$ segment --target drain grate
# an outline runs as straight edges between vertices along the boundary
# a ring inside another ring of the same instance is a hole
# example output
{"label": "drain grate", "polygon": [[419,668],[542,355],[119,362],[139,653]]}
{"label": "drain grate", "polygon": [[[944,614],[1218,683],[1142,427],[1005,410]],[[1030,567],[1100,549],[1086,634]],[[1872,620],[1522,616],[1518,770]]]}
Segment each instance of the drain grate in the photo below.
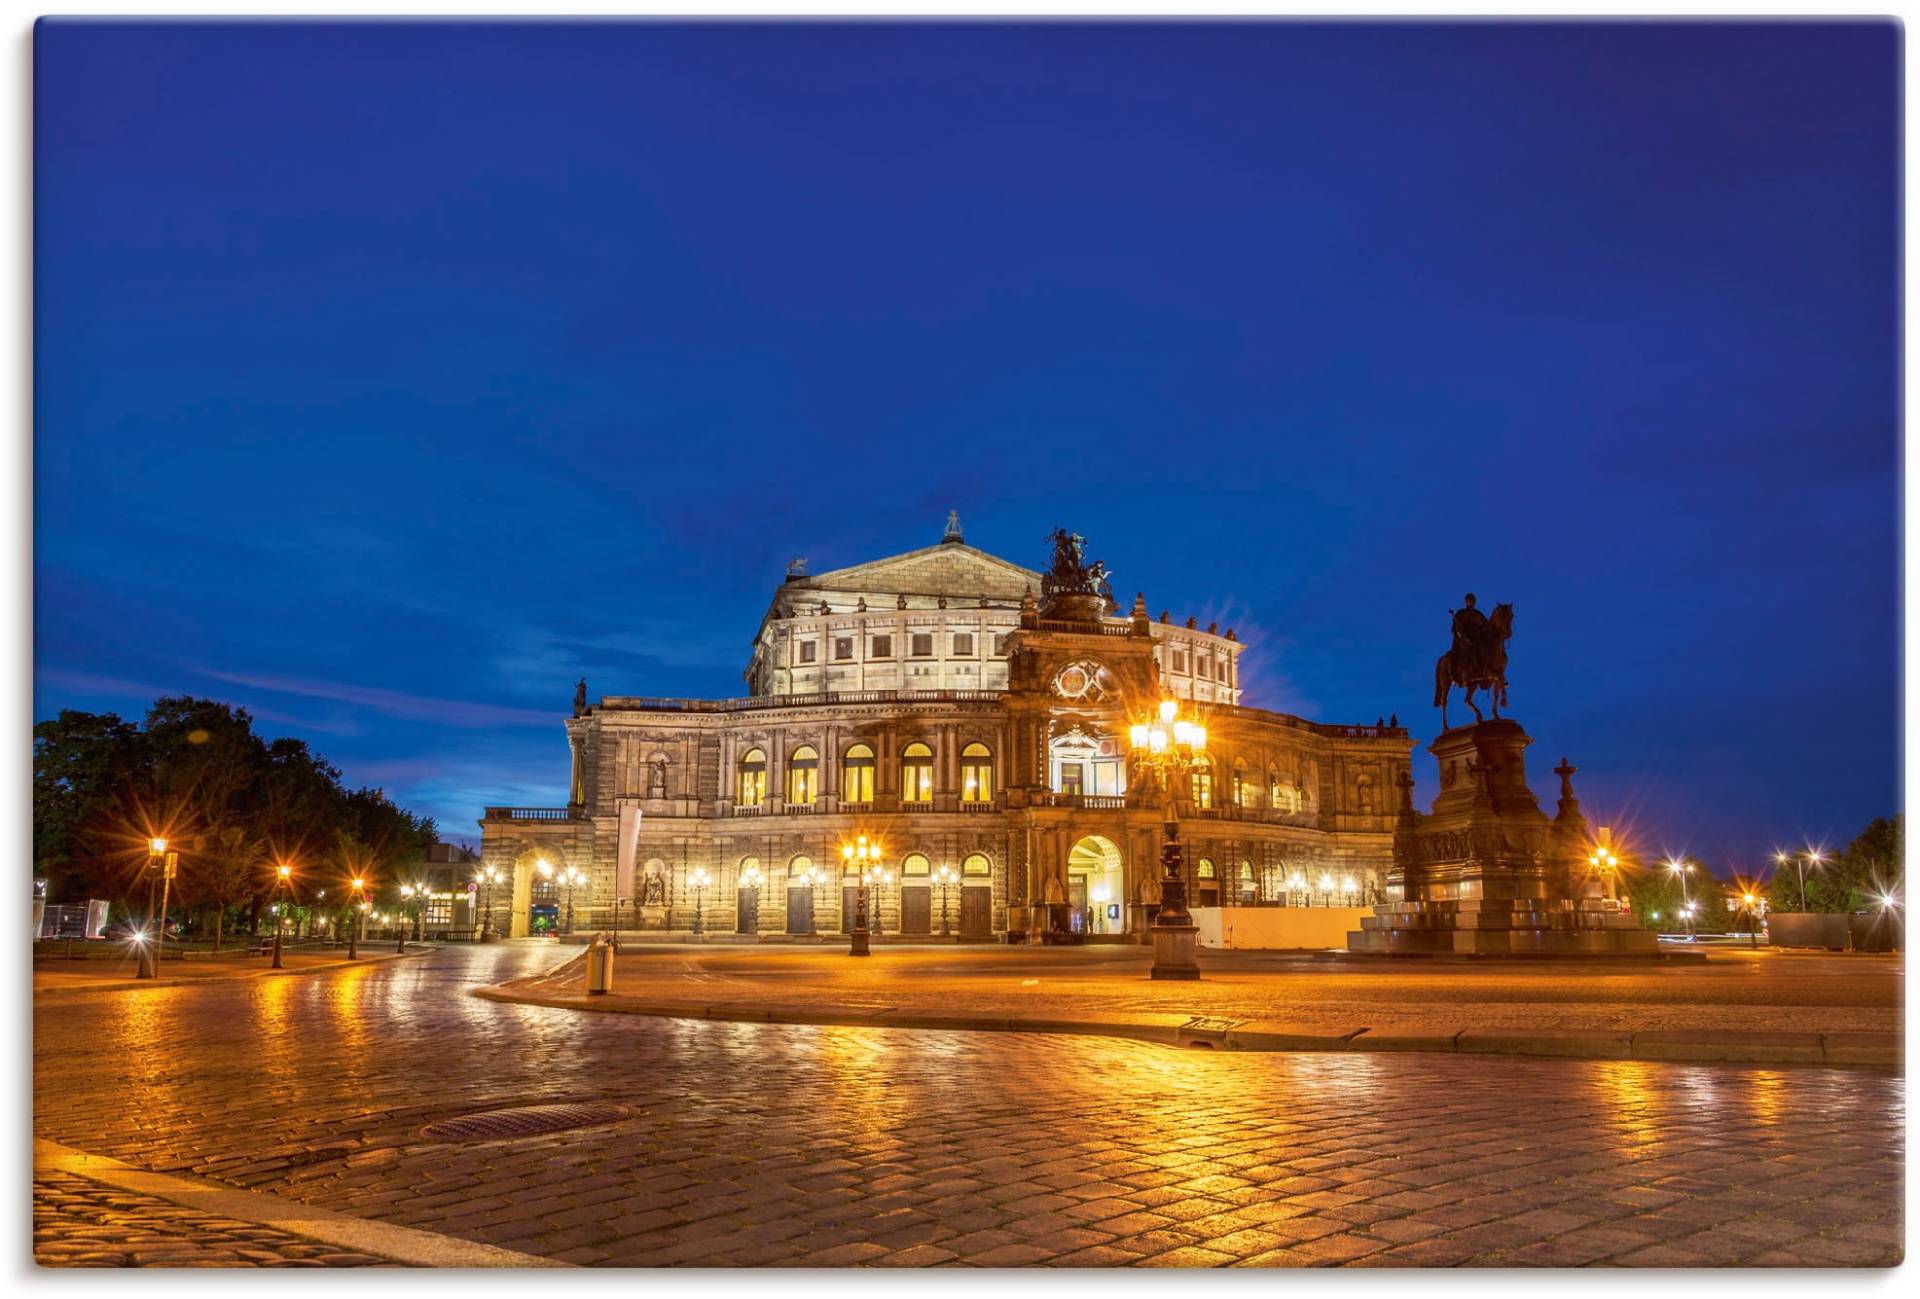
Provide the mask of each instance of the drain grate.
{"label": "drain grate", "polygon": [[466,1115],[431,1123],[422,1129],[422,1136],[432,1140],[504,1140],[546,1134],[614,1122],[627,1117],[630,1111],[626,1106],[608,1103],[567,1103],[513,1108]]}

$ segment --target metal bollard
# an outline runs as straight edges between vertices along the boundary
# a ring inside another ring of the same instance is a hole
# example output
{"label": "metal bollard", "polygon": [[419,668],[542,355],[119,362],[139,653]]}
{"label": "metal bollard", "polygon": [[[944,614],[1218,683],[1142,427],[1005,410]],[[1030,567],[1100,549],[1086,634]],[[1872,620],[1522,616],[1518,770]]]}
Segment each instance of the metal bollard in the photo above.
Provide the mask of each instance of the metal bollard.
{"label": "metal bollard", "polygon": [[586,991],[588,995],[604,995],[610,991],[613,974],[614,948],[602,935],[595,938],[586,951]]}

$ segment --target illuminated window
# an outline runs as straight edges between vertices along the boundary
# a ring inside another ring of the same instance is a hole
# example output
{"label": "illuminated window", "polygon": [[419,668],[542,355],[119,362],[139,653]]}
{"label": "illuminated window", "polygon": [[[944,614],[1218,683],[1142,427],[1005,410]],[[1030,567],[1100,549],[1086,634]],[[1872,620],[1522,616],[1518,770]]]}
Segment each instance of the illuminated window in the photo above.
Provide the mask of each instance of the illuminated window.
{"label": "illuminated window", "polygon": [[1267,774],[1268,806],[1277,809],[1282,808],[1282,799],[1279,775],[1276,769],[1270,767]]}
{"label": "illuminated window", "polygon": [[1244,859],[1240,864],[1238,872],[1238,883],[1240,900],[1243,905],[1249,905],[1257,900],[1257,894],[1252,863]]}
{"label": "illuminated window", "polygon": [[906,856],[902,864],[902,874],[908,876],[925,876],[930,874],[930,861],[924,854],[914,853]]}
{"label": "illuminated window", "polygon": [[748,751],[739,763],[736,802],[742,806],[759,806],[765,803],[767,762],[764,752],[757,747]]}
{"label": "illuminated window", "polygon": [[1244,759],[1236,759],[1233,770],[1232,801],[1235,806],[1243,806],[1245,802],[1246,766]]}
{"label": "illuminated window", "polygon": [[807,805],[814,803],[818,790],[818,753],[812,746],[802,745],[792,753],[787,766],[787,799],[788,804]]}
{"label": "illuminated window", "polygon": [[986,745],[972,742],[963,749],[960,763],[961,785],[961,797],[963,802],[990,802],[994,798],[991,753]]}
{"label": "illuminated window", "polygon": [[972,633],[955,633],[953,637],[953,644],[952,655],[962,657],[971,657],[974,652],[974,637]]}
{"label": "illuminated window", "polygon": [[846,753],[843,769],[843,797],[845,801],[863,803],[873,801],[875,762],[873,750],[865,744],[854,744]]}
{"label": "illuminated window", "polygon": [[816,659],[817,644],[810,640],[799,643],[799,662],[804,663],[813,663]]}
{"label": "illuminated window", "polygon": [[758,887],[747,882],[753,877],[749,872],[758,872],[760,867],[759,858],[750,855],[742,858],[736,867],[736,879],[740,888]]}
{"label": "illuminated window", "polygon": [[791,887],[810,886],[811,882],[807,877],[812,865],[810,857],[803,855],[796,855],[788,862],[787,872]]}
{"label": "illuminated window", "polygon": [[878,635],[873,638],[872,658],[888,658],[892,656],[891,635]]}
{"label": "illuminated window", "polygon": [[1195,808],[1208,809],[1213,807],[1213,777],[1210,760],[1203,755],[1195,760],[1190,773],[1191,798]]}
{"label": "illuminated window", "polygon": [[991,864],[988,858],[984,854],[975,853],[967,856],[962,862],[961,873],[966,876],[990,876],[992,871]]}
{"label": "illuminated window", "polygon": [[1203,857],[1199,860],[1196,870],[1197,878],[1210,880],[1218,878],[1216,866],[1212,859]]}
{"label": "illuminated window", "polygon": [[927,657],[933,655],[933,635],[929,633],[913,633],[911,637],[911,652],[914,657]]}
{"label": "illuminated window", "polygon": [[925,743],[915,742],[906,746],[902,754],[901,773],[901,800],[908,803],[923,803],[932,801],[933,785],[933,763],[931,750]]}

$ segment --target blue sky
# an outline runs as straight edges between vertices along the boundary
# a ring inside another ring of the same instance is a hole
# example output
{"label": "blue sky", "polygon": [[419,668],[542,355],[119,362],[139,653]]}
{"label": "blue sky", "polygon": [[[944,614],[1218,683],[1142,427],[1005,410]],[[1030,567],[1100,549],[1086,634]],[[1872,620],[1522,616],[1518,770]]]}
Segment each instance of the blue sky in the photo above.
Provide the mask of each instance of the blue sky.
{"label": "blue sky", "polygon": [[792,555],[821,569],[932,543],[954,507],[975,545],[1037,566],[1049,528],[1070,525],[1149,605],[1232,624],[1253,644],[1248,701],[1337,722],[1394,713],[1431,738],[1431,670],[1462,592],[1515,604],[1511,709],[1536,737],[1533,784],[1550,803],[1554,760],[1571,756],[1591,815],[1727,870],[1780,842],[1837,845],[1898,802],[1898,31],[1893,25],[542,25],[42,22],[35,35],[36,717],[68,707],[138,713],[161,691],[226,698],[469,839],[482,804],[565,800],[563,716],[575,676],[603,693],[734,695],[757,618]]}

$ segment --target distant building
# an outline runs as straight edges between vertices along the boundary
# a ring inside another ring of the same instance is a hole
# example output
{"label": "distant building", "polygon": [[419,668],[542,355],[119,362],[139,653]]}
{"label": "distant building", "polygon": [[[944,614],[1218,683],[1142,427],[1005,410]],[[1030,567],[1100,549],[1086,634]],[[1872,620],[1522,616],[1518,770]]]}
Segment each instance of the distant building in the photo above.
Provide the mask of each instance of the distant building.
{"label": "distant building", "polygon": [[[697,902],[707,931],[807,934],[850,928],[854,880],[842,875],[840,845],[860,833],[880,839],[897,880],[874,897],[885,934],[937,934],[944,919],[963,936],[1019,935],[1055,927],[1137,935],[1157,897],[1163,798],[1130,777],[1126,728],[1167,694],[1195,701],[1210,730],[1210,764],[1196,771],[1180,802],[1190,893],[1194,905],[1360,903],[1380,898],[1391,859],[1396,790],[1410,763],[1410,738],[1398,725],[1328,725],[1241,705],[1240,642],[1232,631],[1150,616],[1139,599],[1124,617],[1107,601],[1042,601],[1043,575],[967,545],[954,520],[938,545],[815,576],[790,568],[753,637],[744,698],[712,700],[613,695],[578,703],[566,726],[574,760],[567,807],[488,807],[481,823],[483,861],[503,874],[496,907],[519,936],[562,901],[552,874],[573,866],[587,875],[575,898],[576,928],[610,926],[617,899],[628,929],[649,897],[672,929],[688,928]],[[951,890],[934,887],[943,866],[958,876]]]}
{"label": "distant building", "polygon": [[478,855],[459,845],[439,841],[430,846],[425,861],[417,867],[417,876],[412,882],[426,885],[426,903],[422,909],[420,931],[428,938],[463,934],[478,923],[478,911],[472,888],[475,872],[482,862]]}

